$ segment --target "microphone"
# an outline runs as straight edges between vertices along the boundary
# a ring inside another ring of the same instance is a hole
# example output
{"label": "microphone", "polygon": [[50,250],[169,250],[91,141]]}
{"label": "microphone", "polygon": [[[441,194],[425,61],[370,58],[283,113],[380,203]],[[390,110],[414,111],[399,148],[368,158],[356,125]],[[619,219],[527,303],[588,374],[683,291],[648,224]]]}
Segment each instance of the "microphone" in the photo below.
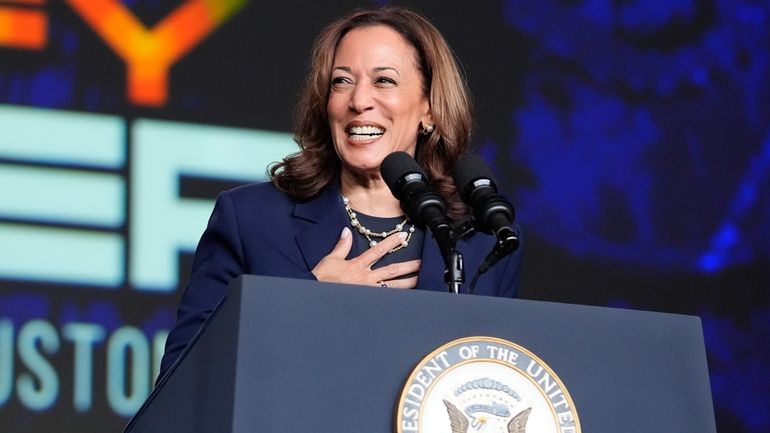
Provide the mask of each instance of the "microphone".
{"label": "microphone", "polygon": [[502,258],[519,248],[519,231],[512,226],[515,216],[514,208],[506,198],[498,193],[494,175],[481,157],[474,155],[464,155],[455,165],[453,176],[457,188],[463,201],[471,207],[474,225],[478,230],[495,236],[497,241],[493,250],[486,257],[479,270],[479,274],[486,272],[489,268]]}
{"label": "microphone", "polygon": [[423,228],[427,226],[436,237],[441,232],[452,230],[446,218],[446,204],[442,196],[428,183],[427,176],[411,155],[405,152],[393,152],[384,159],[380,168],[381,175],[393,194],[401,203],[403,209],[412,223]]}
{"label": "microphone", "polygon": [[455,293],[459,293],[459,286],[464,279],[463,263],[461,254],[455,250],[455,240],[453,230],[446,217],[446,204],[443,198],[429,183],[427,176],[410,154],[403,152],[393,152],[382,161],[380,169],[382,177],[395,197],[400,201],[401,205],[410,221],[417,226],[429,228],[437,242],[446,265],[445,276],[445,281],[449,286],[449,290]]}

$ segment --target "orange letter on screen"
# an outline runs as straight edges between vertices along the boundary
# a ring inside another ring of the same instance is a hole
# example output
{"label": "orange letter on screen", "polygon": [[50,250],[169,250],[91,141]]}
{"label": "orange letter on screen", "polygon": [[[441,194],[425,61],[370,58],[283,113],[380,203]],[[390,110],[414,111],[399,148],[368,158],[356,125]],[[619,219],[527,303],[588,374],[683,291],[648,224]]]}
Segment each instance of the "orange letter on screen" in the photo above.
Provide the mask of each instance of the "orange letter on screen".
{"label": "orange letter on screen", "polygon": [[32,50],[42,50],[47,43],[47,17],[43,12],[39,11],[4,7],[0,7],[0,46]]}
{"label": "orange letter on screen", "polygon": [[85,21],[126,63],[127,73],[128,98],[133,104],[160,107],[168,101],[168,75],[170,67],[175,63],[210,33],[246,4],[246,0],[188,0],[161,21],[152,30],[148,29],[118,0],[65,0]]}

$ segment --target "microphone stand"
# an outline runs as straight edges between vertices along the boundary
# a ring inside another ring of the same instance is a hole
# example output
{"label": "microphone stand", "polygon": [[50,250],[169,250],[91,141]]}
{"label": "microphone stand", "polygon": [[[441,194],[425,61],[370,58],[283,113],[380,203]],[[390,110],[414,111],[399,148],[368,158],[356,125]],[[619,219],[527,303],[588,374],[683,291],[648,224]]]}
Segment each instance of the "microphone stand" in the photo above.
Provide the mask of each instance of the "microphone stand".
{"label": "microphone stand", "polygon": [[450,293],[460,294],[460,288],[464,281],[464,263],[462,255],[455,247],[457,239],[454,237],[454,233],[450,225],[444,223],[437,226],[433,234],[436,240],[445,263],[444,280]]}
{"label": "microphone stand", "polygon": [[446,266],[445,273],[445,280],[449,292],[452,293],[459,294],[461,285],[464,281],[464,264],[462,254],[456,250],[453,250],[444,257]]}

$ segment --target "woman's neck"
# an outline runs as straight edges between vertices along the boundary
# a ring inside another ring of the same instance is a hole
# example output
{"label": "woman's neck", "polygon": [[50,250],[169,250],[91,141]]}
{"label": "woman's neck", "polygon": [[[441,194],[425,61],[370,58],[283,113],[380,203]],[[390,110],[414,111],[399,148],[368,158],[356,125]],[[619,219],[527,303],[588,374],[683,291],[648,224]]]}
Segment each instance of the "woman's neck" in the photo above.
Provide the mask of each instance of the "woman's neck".
{"label": "woman's neck", "polygon": [[349,199],[350,208],[367,215],[379,217],[393,217],[400,216],[404,214],[399,202],[392,194],[385,182],[380,178],[372,178],[362,179],[347,175],[343,172],[341,179],[341,189],[342,195]]}

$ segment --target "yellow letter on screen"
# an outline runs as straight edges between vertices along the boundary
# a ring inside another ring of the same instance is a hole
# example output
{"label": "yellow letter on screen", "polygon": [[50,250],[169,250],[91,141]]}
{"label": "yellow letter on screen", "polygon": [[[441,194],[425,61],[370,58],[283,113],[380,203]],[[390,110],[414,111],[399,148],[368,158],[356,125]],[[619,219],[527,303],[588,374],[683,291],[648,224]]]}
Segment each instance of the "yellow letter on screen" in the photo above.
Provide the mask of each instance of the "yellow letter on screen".
{"label": "yellow letter on screen", "polygon": [[127,74],[128,98],[133,104],[158,107],[165,105],[168,97],[168,75],[170,67],[174,64],[203,39],[246,4],[246,0],[188,0],[163,19],[152,30],[148,29],[118,0],[65,0],[85,21],[117,54],[127,65]]}

